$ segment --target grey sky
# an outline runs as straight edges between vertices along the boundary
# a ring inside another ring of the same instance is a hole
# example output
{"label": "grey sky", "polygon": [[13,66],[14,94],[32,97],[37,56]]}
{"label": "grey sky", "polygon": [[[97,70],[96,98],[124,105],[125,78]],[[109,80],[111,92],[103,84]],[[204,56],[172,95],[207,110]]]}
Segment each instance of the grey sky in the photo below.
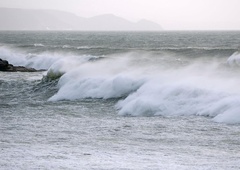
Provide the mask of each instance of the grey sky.
{"label": "grey sky", "polygon": [[211,29],[218,30],[231,29],[236,30],[240,30],[240,0],[0,0],[0,7],[20,8],[37,9],[56,9],[71,12],[84,17],[89,17],[101,14],[111,13],[124,18],[134,21],[144,18],[154,21],[162,25],[165,30],[182,30],[186,29],[191,30],[201,30],[199,29],[207,30]]}

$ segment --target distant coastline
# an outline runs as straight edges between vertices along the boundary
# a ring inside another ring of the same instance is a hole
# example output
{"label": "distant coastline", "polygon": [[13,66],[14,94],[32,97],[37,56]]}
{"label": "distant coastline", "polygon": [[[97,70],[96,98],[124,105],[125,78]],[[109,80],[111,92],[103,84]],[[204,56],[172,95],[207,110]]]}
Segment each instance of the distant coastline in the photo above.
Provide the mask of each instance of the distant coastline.
{"label": "distant coastline", "polygon": [[87,31],[159,31],[163,30],[160,25],[151,21],[143,19],[137,22],[132,22],[120,17],[116,16],[112,14],[106,14],[93,17],[89,18],[83,18],[71,13],[62,11],[54,10],[32,10],[28,9],[6,8],[0,8],[0,30],[7,30],[24,31],[22,30],[31,31],[29,30],[38,31],[58,30]]}

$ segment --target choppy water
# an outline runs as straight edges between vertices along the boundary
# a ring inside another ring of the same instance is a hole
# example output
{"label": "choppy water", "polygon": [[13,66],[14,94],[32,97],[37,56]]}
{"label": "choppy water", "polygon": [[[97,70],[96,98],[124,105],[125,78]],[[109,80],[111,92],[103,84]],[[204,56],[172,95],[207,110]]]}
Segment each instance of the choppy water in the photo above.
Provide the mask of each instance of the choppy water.
{"label": "choppy water", "polygon": [[[8,73],[0,72],[0,169],[225,169],[240,169],[240,119],[239,60],[240,32],[103,32],[0,32],[0,58],[5,59],[15,65],[22,65],[39,69],[46,69],[46,72],[28,73]],[[59,79],[55,79],[58,75],[62,75]]]}

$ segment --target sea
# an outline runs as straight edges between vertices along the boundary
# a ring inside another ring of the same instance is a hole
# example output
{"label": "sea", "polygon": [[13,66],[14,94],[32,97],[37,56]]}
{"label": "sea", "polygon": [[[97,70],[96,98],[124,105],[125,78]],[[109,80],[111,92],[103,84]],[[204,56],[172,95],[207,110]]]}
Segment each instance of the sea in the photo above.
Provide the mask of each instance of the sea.
{"label": "sea", "polygon": [[240,169],[240,31],[172,31],[150,32],[84,32],[62,31],[0,31],[0,58],[16,66],[22,66],[34,68],[43,71],[35,72],[0,72],[0,170],[35,170],[46,169],[77,170],[233,170]]}

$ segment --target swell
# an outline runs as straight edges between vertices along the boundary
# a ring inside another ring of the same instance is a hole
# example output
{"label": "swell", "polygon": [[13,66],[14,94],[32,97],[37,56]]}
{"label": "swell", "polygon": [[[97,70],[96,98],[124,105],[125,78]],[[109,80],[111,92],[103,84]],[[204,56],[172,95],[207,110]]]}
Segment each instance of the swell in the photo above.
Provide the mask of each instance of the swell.
{"label": "swell", "polygon": [[0,45],[0,54],[2,53],[1,51],[5,49],[7,50],[11,50],[12,52],[16,51],[16,53],[25,53],[25,55],[30,54],[55,53],[70,53],[80,55],[88,54],[91,55],[99,55],[97,56],[105,55],[109,55],[118,53],[137,52],[137,51],[142,52],[156,53],[160,54],[162,53],[166,53],[178,56],[183,56],[191,58],[200,58],[204,56],[211,57],[227,57],[236,51],[238,51],[238,47],[218,46],[211,46],[213,47],[205,46],[173,46],[175,45],[167,46],[160,46],[158,45],[153,47],[150,45],[128,45],[130,46],[123,45],[117,46],[95,45],[86,45],[78,46],[69,44],[55,45],[50,44],[46,43],[35,43],[33,44],[10,45],[4,44]]}
{"label": "swell", "polygon": [[[185,47],[183,48],[165,48],[159,49],[159,51],[162,51],[175,54],[178,55],[180,55],[192,58],[200,58],[204,56],[211,57],[227,57],[229,56],[236,51],[238,50],[234,48],[230,48],[212,47],[213,48],[205,47],[189,47],[185,48]],[[157,50],[158,52],[158,48]]]}

